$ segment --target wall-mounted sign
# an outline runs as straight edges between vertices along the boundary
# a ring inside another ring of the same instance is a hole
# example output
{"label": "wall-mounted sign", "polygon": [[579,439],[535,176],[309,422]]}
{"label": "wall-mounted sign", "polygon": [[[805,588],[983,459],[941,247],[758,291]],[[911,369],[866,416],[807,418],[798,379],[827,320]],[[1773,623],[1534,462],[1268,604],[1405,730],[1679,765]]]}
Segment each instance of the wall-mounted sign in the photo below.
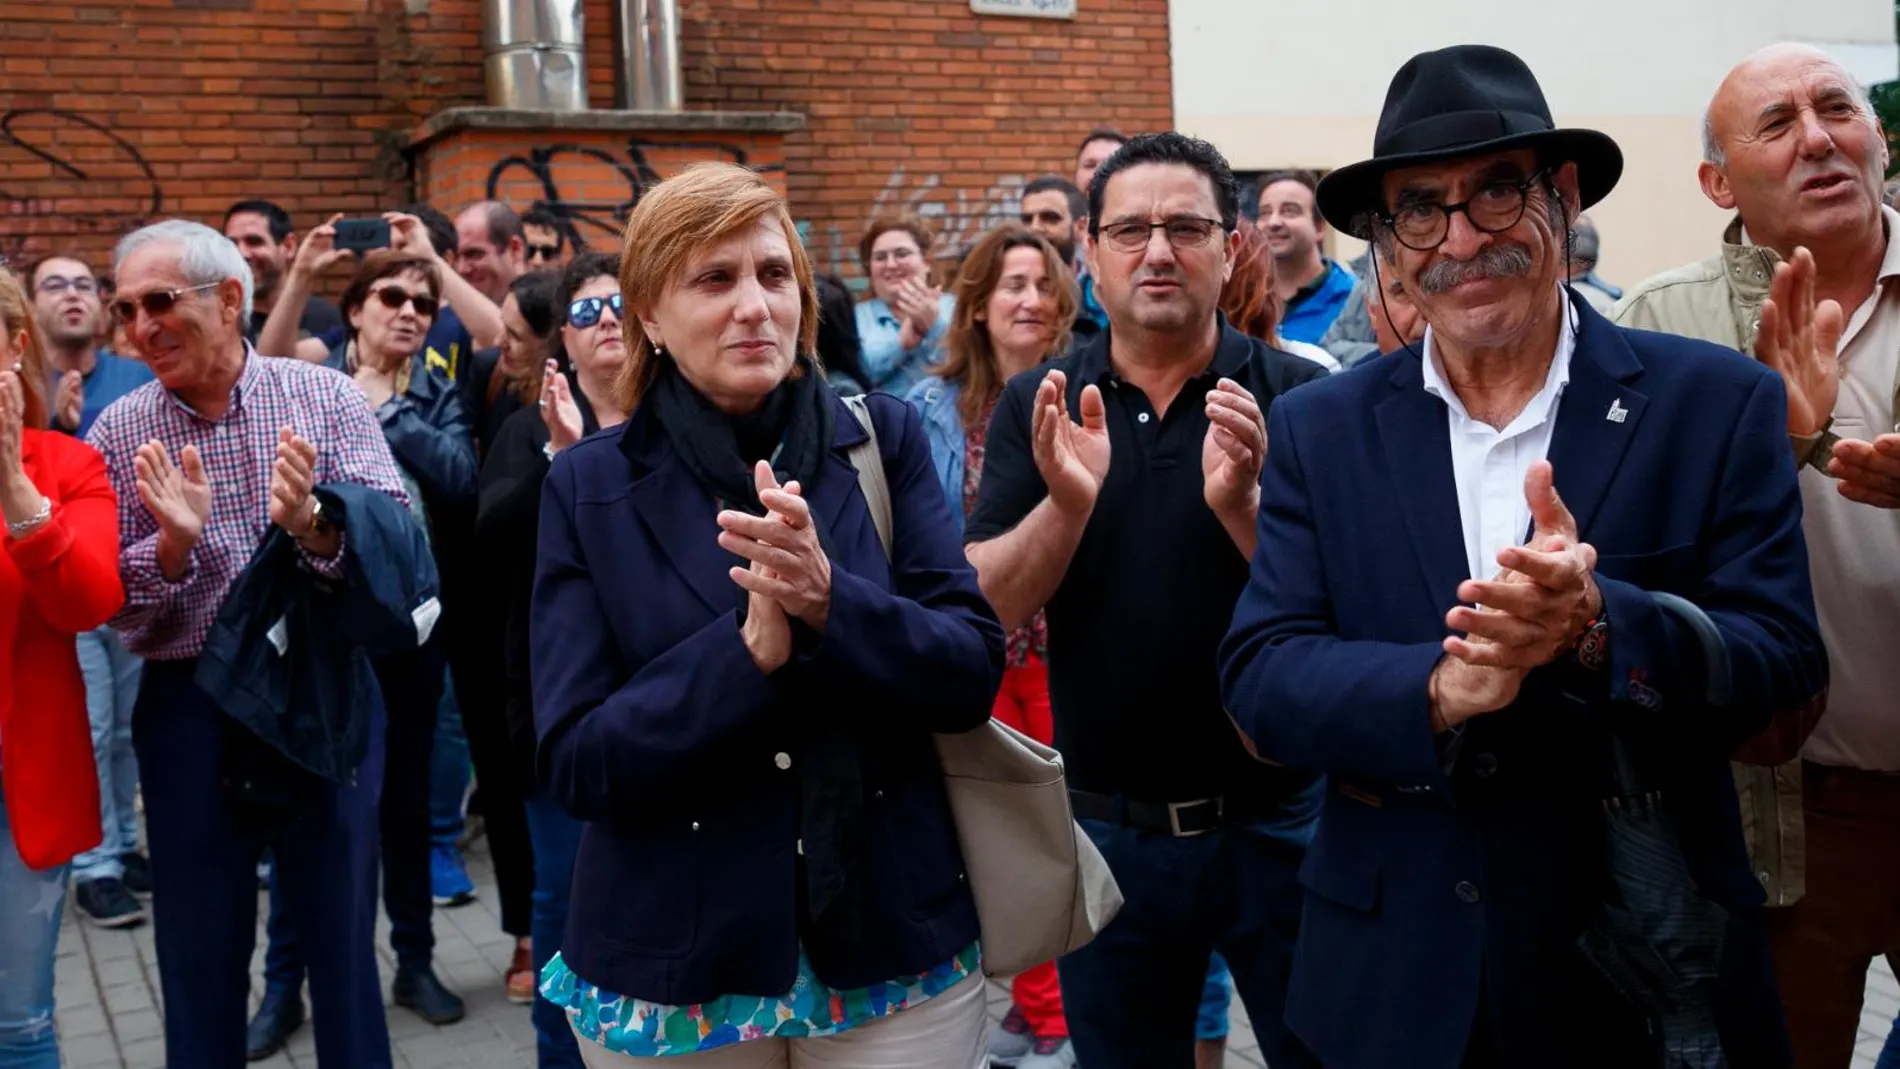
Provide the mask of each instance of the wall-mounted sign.
{"label": "wall-mounted sign", "polygon": [[1076,16],[1078,0],[970,0],[970,7],[974,13],[986,15],[1062,19],[1071,19]]}

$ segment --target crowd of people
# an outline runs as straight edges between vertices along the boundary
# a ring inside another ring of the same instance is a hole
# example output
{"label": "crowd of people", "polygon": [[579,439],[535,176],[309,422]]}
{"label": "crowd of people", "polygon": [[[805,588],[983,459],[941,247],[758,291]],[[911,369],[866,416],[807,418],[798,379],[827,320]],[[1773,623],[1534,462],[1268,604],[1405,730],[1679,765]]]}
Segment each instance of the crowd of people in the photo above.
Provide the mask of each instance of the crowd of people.
{"label": "crowd of people", "polygon": [[[397,967],[388,1001],[442,1027],[467,1011],[434,969],[433,912],[474,898],[461,850],[478,827],[494,863],[509,1001],[531,1006],[540,1069],[628,1066],[1218,1067],[1236,991],[1270,1067],[1848,1066],[1869,962],[1900,949],[1900,727],[1881,719],[1899,680],[1881,637],[1900,612],[1900,214],[1885,203],[1886,144],[1863,89],[1822,51],[1782,44],[1746,57],[1708,105],[1700,184],[1733,219],[1711,258],[1621,290],[1600,278],[1589,210],[1617,186],[1623,154],[1603,133],[1556,127],[1532,71],[1503,49],[1465,45],[1414,56],[1392,80],[1369,159],[1325,174],[1274,170],[1245,188],[1213,144],[1176,133],[1087,132],[1073,173],[1026,183],[1019,217],[946,257],[917,215],[877,216],[859,241],[861,286],[815,274],[781,194],[745,167],[699,164],[645,192],[616,251],[594,251],[543,205],[395,206],[386,248],[364,251],[260,198],[232,204],[220,227],[168,219],[125,236],[107,268],[61,250],[0,274],[0,1069],[57,1067],[53,965],[65,900],[104,929],[154,923],[168,1065],[228,1069],[275,1054],[308,1019],[324,1067],[392,1066],[374,934],[380,901]],[[984,932],[934,740],[998,721],[1061,752],[1071,813],[1112,872],[1122,906],[1088,945],[1016,975],[1000,1026],[986,1012]],[[250,974],[260,890],[269,891],[263,991]],[[1329,228],[1368,243],[1351,264],[1325,255]]]}

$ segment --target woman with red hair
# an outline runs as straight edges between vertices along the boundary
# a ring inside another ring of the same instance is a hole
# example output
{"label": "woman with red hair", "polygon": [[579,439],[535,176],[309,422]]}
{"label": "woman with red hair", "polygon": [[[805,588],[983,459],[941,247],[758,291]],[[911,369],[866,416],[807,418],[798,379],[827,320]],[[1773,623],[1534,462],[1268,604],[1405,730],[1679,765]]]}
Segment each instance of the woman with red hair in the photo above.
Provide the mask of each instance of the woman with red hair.
{"label": "woman with red hair", "polygon": [[1244,225],[1239,228],[1240,244],[1235,254],[1233,270],[1222,290],[1220,308],[1234,328],[1284,351],[1320,364],[1332,371],[1341,370],[1338,360],[1325,350],[1309,343],[1288,340],[1280,337],[1278,328],[1284,310],[1274,291],[1274,263],[1266,240],[1256,228]]}

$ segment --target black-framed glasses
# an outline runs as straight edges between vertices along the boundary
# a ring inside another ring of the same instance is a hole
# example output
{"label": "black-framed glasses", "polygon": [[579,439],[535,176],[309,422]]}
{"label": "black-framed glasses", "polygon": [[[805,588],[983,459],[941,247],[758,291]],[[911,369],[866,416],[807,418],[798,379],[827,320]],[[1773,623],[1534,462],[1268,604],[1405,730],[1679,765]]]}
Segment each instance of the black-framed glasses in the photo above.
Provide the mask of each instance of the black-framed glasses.
{"label": "black-framed glasses", "polygon": [[440,306],[437,298],[426,293],[412,294],[401,286],[392,285],[370,291],[384,306],[394,311],[399,311],[407,304],[413,304],[416,312],[419,316],[433,319]]}
{"label": "black-framed glasses", "polygon": [[1462,202],[1451,204],[1421,202],[1406,205],[1389,214],[1380,214],[1377,218],[1407,247],[1416,251],[1432,251],[1442,244],[1449,230],[1452,213],[1463,213],[1475,230],[1489,234],[1503,232],[1515,226],[1523,217],[1528,201],[1528,191],[1545,178],[1541,172],[1519,181],[1494,180],[1481,187],[1473,196]]}
{"label": "black-framed glasses", "polygon": [[61,295],[69,290],[84,295],[92,295],[99,292],[99,286],[94,278],[87,276],[69,278],[58,275],[49,275],[42,279],[38,287],[38,293],[49,295]]}
{"label": "black-framed glasses", "polygon": [[531,263],[538,260],[552,263],[559,259],[562,249],[561,243],[539,244],[531,243],[527,244],[527,258]]}
{"label": "black-framed glasses", "polygon": [[1155,230],[1163,230],[1170,246],[1178,251],[1205,247],[1216,234],[1225,230],[1225,224],[1220,220],[1195,217],[1178,217],[1157,223],[1141,221],[1121,222],[1101,228],[1101,233],[1111,249],[1126,253],[1140,252],[1148,246]]}
{"label": "black-framed glasses", "polygon": [[568,324],[577,329],[591,328],[601,320],[603,307],[611,308],[617,319],[623,318],[623,299],[622,294],[616,293],[606,297],[594,297],[580,298],[571,302],[567,310]]}
{"label": "black-framed glasses", "polygon": [[111,311],[123,323],[130,324],[134,322],[138,311],[143,310],[147,317],[154,318],[169,313],[183,295],[214,289],[221,285],[222,280],[187,287],[147,292],[135,298],[122,298],[112,302]]}

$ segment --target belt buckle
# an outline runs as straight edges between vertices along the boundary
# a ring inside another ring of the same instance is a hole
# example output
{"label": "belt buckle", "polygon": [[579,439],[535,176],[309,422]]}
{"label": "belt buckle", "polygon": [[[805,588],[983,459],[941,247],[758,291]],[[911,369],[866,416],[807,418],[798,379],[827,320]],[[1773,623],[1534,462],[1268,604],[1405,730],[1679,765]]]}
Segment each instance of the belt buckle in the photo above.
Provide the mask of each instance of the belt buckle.
{"label": "belt buckle", "polygon": [[1205,828],[1194,830],[1187,830],[1182,827],[1180,816],[1182,810],[1189,807],[1205,805],[1211,803],[1214,807],[1217,817],[1224,816],[1224,797],[1217,797],[1212,799],[1207,799],[1185,802],[1171,802],[1167,804],[1171,834],[1175,837],[1197,837],[1205,834],[1212,829]]}

